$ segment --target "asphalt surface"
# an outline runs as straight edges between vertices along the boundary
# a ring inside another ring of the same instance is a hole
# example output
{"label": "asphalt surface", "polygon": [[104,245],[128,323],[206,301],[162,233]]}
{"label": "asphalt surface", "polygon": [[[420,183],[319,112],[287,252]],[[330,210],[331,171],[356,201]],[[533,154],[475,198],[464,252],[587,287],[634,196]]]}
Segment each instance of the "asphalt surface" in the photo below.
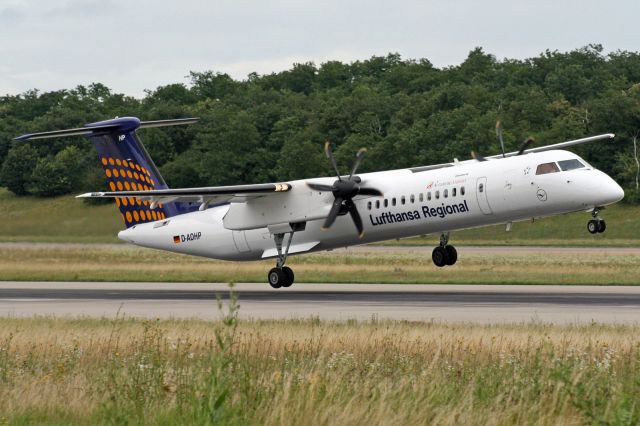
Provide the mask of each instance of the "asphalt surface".
{"label": "asphalt surface", "polygon": [[[240,305],[240,316],[244,318],[265,319],[309,318],[316,317],[329,320],[368,319],[374,318],[453,322],[506,323],[538,322],[547,323],[640,323],[640,287],[558,286],[433,285],[376,284],[372,285],[344,284],[297,284],[287,289],[272,289],[266,284],[247,284],[238,284],[234,290]],[[226,284],[162,283],[0,282],[0,316],[29,316],[38,315],[112,317],[116,316],[215,319],[221,316],[216,300],[229,301],[229,290]]]}

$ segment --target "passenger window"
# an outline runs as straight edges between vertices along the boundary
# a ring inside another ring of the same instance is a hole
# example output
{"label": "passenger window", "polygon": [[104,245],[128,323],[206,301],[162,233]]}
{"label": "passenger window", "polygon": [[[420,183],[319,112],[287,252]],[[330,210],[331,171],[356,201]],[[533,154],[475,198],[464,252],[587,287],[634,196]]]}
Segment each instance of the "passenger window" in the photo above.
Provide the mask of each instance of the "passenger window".
{"label": "passenger window", "polygon": [[571,159],[571,160],[558,161],[559,167],[560,165],[561,170],[565,171],[577,169],[586,167],[579,160],[575,159]]}
{"label": "passenger window", "polygon": [[377,199],[375,205],[377,210],[378,209],[380,208],[380,201],[378,200]]}
{"label": "passenger window", "polygon": [[411,194],[410,197],[410,202],[413,203],[415,202],[415,198],[413,194]]}
{"label": "passenger window", "polygon": [[546,163],[538,165],[536,171],[536,175],[539,175],[552,173],[559,172],[559,169],[555,162],[549,162],[551,163]]}
{"label": "passenger window", "polygon": [[391,202],[392,204],[392,206],[396,206],[396,198],[394,197]]}
{"label": "passenger window", "polygon": [[367,209],[370,210],[372,209],[372,203],[370,200],[367,204]]}
{"label": "passenger window", "polygon": [[388,207],[388,199],[384,199],[384,207]]}
{"label": "passenger window", "polygon": [[440,198],[440,194],[439,190],[436,190],[435,193],[435,198],[438,199]]}
{"label": "passenger window", "polygon": [[479,185],[479,191],[481,194],[484,190],[484,185],[485,184],[481,183]]}
{"label": "passenger window", "polygon": [[448,189],[445,189],[443,192],[443,194],[444,198],[448,198]]}
{"label": "passenger window", "polygon": [[402,196],[401,199],[401,204],[404,205],[406,201],[405,196]]}
{"label": "passenger window", "polygon": [[457,188],[454,187],[452,190],[452,197],[455,197],[456,195]]}
{"label": "passenger window", "polygon": [[427,195],[427,200],[430,201],[431,201],[431,192],[428,192]]}
{"label": "passenger window", "polygon": [[420,193],[419,196],[419,201],[422,202],[424,201],[423,193]]}
{"label": "passenger window", "polygon": [[461,195],[465,195],[465,188],[463,185],[460,189],[460,193]]}

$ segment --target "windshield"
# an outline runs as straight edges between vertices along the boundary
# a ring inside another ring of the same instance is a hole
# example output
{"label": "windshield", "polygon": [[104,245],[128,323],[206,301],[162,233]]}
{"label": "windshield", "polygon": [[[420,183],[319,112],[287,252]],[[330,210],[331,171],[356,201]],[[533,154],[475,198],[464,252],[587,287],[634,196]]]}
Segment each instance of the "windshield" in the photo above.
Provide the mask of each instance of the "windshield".
{"label": "windshield", "polygon": [[576,159],[572,159],[568,160],[558,161],[558,163],[562,171],[574,170],[575,169],[584,168],[585,166],[583,163]]}

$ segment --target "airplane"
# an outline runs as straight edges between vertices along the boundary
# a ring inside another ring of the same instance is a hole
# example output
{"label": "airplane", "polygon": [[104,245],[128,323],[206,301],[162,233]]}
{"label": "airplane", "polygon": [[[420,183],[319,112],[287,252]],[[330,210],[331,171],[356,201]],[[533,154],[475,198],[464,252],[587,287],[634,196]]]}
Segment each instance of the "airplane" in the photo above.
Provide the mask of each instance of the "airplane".
{"label": "airplane", "polygon": [[359,150],[348,174],[341,174],[332,153],[331,144],[325,144],[325,153],[336,173],[336,177],[321,177],[283,182],[228,186],[170,189],[137,135],[138,129],[196,123],[197,118],[153,121],[142,121],[134,117],[123,117],[88,124],[80,128],[22,135],[16,140],[29,140],[80,135],[89,139],[96,148],[111,191],[80,194],[77,198],[114,198],[127,228],[117,234],[121,240],[143,247],[230,261],[248,261],[276,258],[276,266],[266,274],[272,288],[289,287],[294,283],[294,273],[285,263],[290,256],[413,236],[433,234],[441,236],[432,253],[432,262],[439,267],[455,265],[458,257],[457,250],[449,242],[451,231],[506,223],[507,231],[514,222],[580,211],[590,212],[592,217],[586,225],[590,234],[605,232],[606,222],[599,216],[603,208],[624,198],[624,191],[613,179],[565,148],[581,144],[612,139],[615,134],[605,134],[528,149],[533,140],[529,137],[518,151],[505,153],[501,124],[496,127],[503,153],[486,157],[473,152],[471,160],[385,171],[356,174],[367,150]]}

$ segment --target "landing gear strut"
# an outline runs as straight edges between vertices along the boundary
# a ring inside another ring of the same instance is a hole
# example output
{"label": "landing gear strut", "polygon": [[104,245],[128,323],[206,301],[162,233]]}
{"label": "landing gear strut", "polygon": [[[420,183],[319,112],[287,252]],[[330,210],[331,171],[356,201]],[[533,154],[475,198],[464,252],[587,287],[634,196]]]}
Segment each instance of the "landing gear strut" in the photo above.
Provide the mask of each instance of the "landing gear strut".
{"label": "landing gear strut", "polygon": [[449,236],[449,232],[441,234],[440,239],[440,245],[434,248],[432,255],[432,259],[435,265],[439,267],[442,267],[455,264],[457,260],[457,251],[454,246],[448,244]]}
{"label": "landing gear strut", "polygon": [[606,229],[606,222],[598,216],[601,209],[597,207],[593,209],[592,214],[593,219],[588,221],[587,225],[587,229],[589,233],[594,234],[599,233],[603,233]]}
{"label": "landing gear strut", "polygon": [[290,232],[284,253],[282,249],[285,233],[280,233],[274,234],[274,240],[278,254],[276,267],[271,269],[268,274],[268,281],[272,288],[289,287],[293,284],[295,278],[292,269],[284,265],[286,261],[294,232]]}

